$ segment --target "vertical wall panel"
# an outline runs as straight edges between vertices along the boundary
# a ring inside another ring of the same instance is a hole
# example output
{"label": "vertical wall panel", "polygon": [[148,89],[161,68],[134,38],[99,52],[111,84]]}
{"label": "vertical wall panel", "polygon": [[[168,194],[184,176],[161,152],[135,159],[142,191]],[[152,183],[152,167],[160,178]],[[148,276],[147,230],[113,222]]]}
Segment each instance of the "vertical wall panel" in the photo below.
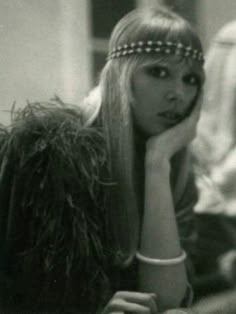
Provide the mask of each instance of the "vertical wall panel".
{"label": "vertical wall panel", "polygon": [[27,99],[31,101],[38,100],[47,100],[55,94],[59,95],[66,101],[75,102],[79,101],[87,91],[90,85],[90,54],[88,53],[89,43],[89,32],[88,5],[89,1],[85,0],[55,0],[51,1],[43,0],[11,0],[9,1],[0,1],[0,122],[4,122],[8,121],[9,114],[5,111],[9,111],[13,102],[16,101],[18,106],[24,105]]}

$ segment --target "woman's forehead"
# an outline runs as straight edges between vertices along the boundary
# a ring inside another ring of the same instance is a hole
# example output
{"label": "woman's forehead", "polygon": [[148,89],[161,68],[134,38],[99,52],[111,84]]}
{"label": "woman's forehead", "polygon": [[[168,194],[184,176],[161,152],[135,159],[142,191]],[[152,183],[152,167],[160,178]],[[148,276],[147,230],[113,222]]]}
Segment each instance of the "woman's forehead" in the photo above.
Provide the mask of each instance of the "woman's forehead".
{"label": "woman's forehead", "polygon": [[199,71],[202,71],[203,70],[203,66],[198,61],[194,60],[191,58],[175,55],[167,55],[169,56],[164,55],[161,55],[157,56],[148,56],[147,58],[143,58],[143,59],[140,63],[143,65],[155,65],[163,64],[168,65],[183,65],[190,68],[199,69]]}

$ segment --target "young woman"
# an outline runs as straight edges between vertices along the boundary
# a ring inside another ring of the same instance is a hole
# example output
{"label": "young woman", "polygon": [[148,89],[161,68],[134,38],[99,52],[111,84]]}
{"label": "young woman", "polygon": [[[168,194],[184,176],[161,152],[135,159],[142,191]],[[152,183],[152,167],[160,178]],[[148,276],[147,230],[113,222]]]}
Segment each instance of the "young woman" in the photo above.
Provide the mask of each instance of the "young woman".
{"label": "young woman", "polygon": [[[138,276],[132,282],[133,288],[144,293],[156,293],[158,308],[162,310],[182,305],[188,286],[185,262],[185,251],[191,257],[194,238],[192,208],[196,200],[194,184],[190,167],[187,146],[194,136],[200,108],[199,96],[204,78],[202,48],[198,36],[185,20],[160,6],[146,10],[136,10],[126,15],[116,26],[111,36],[107,62],[101,74],[99,84],[85,102],[84,110],[87,123],[96,125],[103,130],[107,143],[109,155],[109,163],[112,179],[116,184],[109,209],[111,230],[116,244],[123,257],[122,266],[128,269],[135,259],[138,265]],[[104,313],[115,311],[134,311],[133,307],[141,310],[145,303],[142,299],[148,297],[119,291],[108,304]],[[124,277],[123,289],[127,289],[126,277]]]}
{"label": "young woman", "polygon": [[[108,57],[98,85],[80,107],[79,130],[70,125],[75,132],[69,132],[58,127],[63,119],[62,115],[49,121],[46,114],[33,114],[34,122],[27,125],[31,133],[34,126],[38,124],[42,117],[46,118],[40,130],[33,134],[41,134],[43,130],[47,130],[44,138],[55,121],[60,121],[55,128],[60,130],[59,134],[67,134],[72,141],[63,136],[63,146],[57,142],[57,153],[44,163],[39,163],[50,173],[57,170],[55,163],[56,157],[63,156],[56,164],[66,170],[50,181],[53,187],[53,201],[45,210],[50,214],[57,195],[68,206],[61,211],[59,225],[50,221],[58,221],[58,215],[54,212],[53,219],[46,215],[47,232],[41,239],[46,237],[47,241],[34,247],[34,253],[41,249],[41,258],[45,260],[44,246],[48,247],[45,265],[55,265],[57,260],[61,260],[57,267],[47,268],[48,272],[52,271],[55,276],[43,277],[46,283],[51,277],[51,293],[57,296],[55,303],[59,306],[64,302],[65,313],[69,313],[69,305],[85,313],[159,313],[169,309],[186,306],[191,302],[190,273],[187,269],[187,263],[194,251],[194,242],[195,234],[192,208],[196,200],[196,193],[187,146],[194,137],[200,110],[200,96],[204,77],[202,47],[198,37],[190,25],[179,16],[161,6],[152,8],[132,11],[119,21],[111,36]],[[65,281],[64,272],[70,279],[64,287],[64,300],[60,299],[57,294],[58,278],[61,284]],[[84,148],[77,150],[81,142],[73,139],[81,132],[89,132],[90,136],[83,137]],[[37,145],[42,158],[45,154],[45,148],[50,146],[41,141]],[[32,206],[43,199],[38,195],[34,200],[29,195],[28,204]],[[38,223],[32,228],[42,225],[40,209],[34,217]],[[9,272],[9,256],[1,263]],[[56,242],[58,250],[62,242],[64,251],[50,250]],[[74,151],[77,158],[68,158],[70,149]],[[56,236],[58,231],[67,229],[68,233],[62,233],[61,237]],[[68,169],[65,160],[72,166],[74,161],[77,166]],[[95,179],[94,184],[88,184],[90,176]],[[72,188],[79,191],[74,193],[68,193]],[[74,112],[69,110],[64,114],[67,116]],[[81,233],[81,218],[84,224]],[[42,268],[38,258],[38,268]],[[82,180],[77,182],[78,175]],[[78,207],[79,211],[71,210]],[[56,229],[55,224],[62,228]],[[5,180],[10,178],[5,174]],[[82,257],[83,263],[78,263]],[[16,131],[16,138],[20,137]]]}

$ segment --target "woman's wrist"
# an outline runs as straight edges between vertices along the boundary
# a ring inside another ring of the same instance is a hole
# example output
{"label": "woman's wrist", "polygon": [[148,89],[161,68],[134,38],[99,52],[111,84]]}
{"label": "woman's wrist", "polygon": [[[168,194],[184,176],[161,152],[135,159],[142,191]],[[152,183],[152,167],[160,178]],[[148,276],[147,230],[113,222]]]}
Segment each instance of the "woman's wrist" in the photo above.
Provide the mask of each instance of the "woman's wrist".
{"label": "woman's wrist", "polygon": [[170,163],[169,159],[164,156],[159,156],[158,158],[152,154],[148,152],[147,151],[145,158],[145,167],[147,171],[149,169],[153,171],[155,169],[159,171],[157,172],[161,171],[167,173],[169,173],[170,169]]}

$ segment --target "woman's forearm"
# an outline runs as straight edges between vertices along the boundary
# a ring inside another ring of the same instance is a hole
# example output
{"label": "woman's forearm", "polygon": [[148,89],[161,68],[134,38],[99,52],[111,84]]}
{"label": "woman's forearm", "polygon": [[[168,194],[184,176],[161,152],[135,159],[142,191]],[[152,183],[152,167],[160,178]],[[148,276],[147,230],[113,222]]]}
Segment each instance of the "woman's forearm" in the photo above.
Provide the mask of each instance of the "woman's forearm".
{"label": "woman's forearm", "polygon": [[[155,259],[171,259],[180,256],[182,251],[180,244],[175,215],[169,178],[170,172],[170,165],[168,160],[163,160],[158,166],[150,164],[146,165],[145,188],[145,204],[143,222],[141,237],[140,251],[142,255]],[[176,265],[153,265],[140,261],[139,266],[139,286],[141,291],[155,292],[157,294],[158,304],[161,310],[179,306],[184,297],[187,286],[187,277],[184,262],[177,263]]]}

